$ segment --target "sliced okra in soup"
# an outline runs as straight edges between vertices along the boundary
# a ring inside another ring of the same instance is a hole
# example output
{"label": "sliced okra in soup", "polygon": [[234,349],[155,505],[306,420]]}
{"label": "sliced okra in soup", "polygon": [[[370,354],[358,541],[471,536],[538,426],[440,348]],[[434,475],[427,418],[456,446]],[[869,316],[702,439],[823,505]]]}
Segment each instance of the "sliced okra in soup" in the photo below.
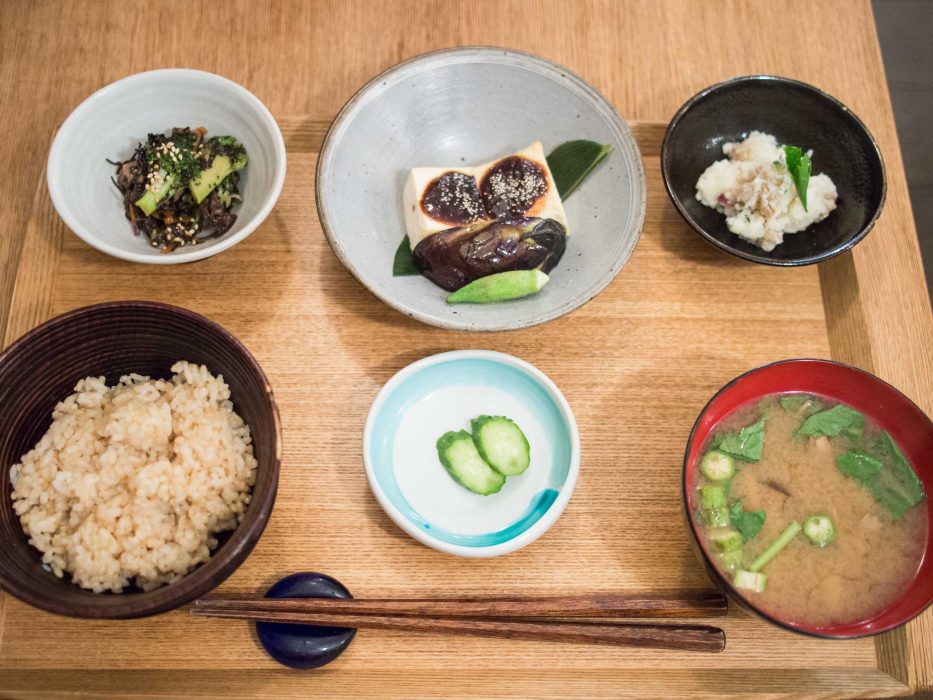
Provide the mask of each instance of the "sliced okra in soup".
{"label": "sliced okra in soup", "polygon": [[825,547],[832,543],[836,537],[836,532],[834,523],[831,517],[825,514],[814,514],[807,518],[803,526],[803,530],[804,534],[811,544],[820,547]]}
{"label": "sliced okra in soup", "polygon": [[739,531],[731,527],[727,526],[725,527],[717,528],[710,531],[710,539],[716,547],[718,551],[725,552],[741,550],[743,545],[743,538]]}
{"label": "sliced okra in soup", "polygon": [[725,488],[721,485],[702,485],[700,489],[700,508],[702,517],[705,523],[712,527],[723,527],[729,525],[731,521],[728,505],[728,500]]}
{"label": "sliced okra in soup", "polygon": [[731,456],[719,450],[714,449],[707,452],[701,460],[700,467],[702,474],[711,481],[718,482],[723,482],[733,477],[735,473],[735,461]]}

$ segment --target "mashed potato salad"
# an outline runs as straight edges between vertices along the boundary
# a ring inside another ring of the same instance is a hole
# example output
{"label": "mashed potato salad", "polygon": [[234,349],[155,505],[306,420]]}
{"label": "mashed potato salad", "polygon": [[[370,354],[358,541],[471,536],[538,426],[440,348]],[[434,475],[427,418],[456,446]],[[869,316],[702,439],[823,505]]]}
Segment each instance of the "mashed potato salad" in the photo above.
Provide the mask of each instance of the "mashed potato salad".
{"label": "mashed potato salad", "polygon": [[743,141],[726,143],[722,150],[727,157],[712,164],[700,177],[696,185],[696,198],[705,205],[725,214],[728,230],[769,252],[784,241],[784,235],[799,232],[824,219],[836,208],[837,190],[831,179],[825,173],[812,176],[806,186],[806,208],[797,193],[793,179],[788,171],[785,151],[773,135],[752,131]]}
{"label": "mashed potato salad", "polygon": [[52,424],[37,445],[11,468],[14,508],[31,543],[42,553],[42,561],[57,577],[69,573],[74,583],[95,592],[120,592],[132,583],[147,591],[180,578],[208,558],[218,542],[214,534],[236,528],[246,511],[257,468],[248,425],[233,411],[229,389],[222,376],[213,376],[206,367],[179,361],[170,368],[175,374],[168,380],[154,380],[135,374],[123,376],[115,386],[108,388],[103,377],[79,380],[74,393],[54,407]]}

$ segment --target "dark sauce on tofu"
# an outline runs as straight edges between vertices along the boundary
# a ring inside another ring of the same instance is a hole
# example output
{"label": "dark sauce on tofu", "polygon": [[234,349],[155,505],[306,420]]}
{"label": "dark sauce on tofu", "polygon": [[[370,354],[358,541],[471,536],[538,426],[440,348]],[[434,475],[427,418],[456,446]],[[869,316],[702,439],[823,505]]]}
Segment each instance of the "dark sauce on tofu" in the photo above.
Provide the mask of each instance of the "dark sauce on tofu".
{"label": "dark sauce on tofu", "polygon": [[468,224],[486,216],[486,212],[474,177],[463,173],[451,171],[444,174],[433,181],[427,188],[421,202],[421,207],[426,214],[436,220],[454,225]]}
{"label": "dark sauce on tofu", "polygon": [[544,170],[540,165],[528,159],[517,156],[511,156],[501,160],[491,167],[480,185],[482,200],[491,216],[498,218],[522,216],[533,206],[535,202],[547,192],[548,186]]}

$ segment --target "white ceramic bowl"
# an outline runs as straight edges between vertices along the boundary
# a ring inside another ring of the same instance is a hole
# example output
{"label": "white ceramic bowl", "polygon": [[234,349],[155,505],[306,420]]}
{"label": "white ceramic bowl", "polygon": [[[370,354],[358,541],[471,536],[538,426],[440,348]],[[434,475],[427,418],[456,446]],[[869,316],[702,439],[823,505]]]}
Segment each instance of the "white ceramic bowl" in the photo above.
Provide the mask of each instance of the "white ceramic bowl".
{"label": "white ceramic bowl", "polygon": [[[88,244],[115,257],[140,263],[171,264],[203,259],[219,253],[247,237],[263,222],[279,197],[285,179],[286,159],[284,140],[272,114],[253,94],[234,82],[210,73],[184,69],[163,69],[132,75],[102,88],[82,102],[62,124],[52,144],[47,165],[47,183],[54,206],[66,225]],[[168,132],[172,127],[205,127],[210,135],[231,134],[245,145],[250,160],[239,181],[244,200],[234,210],[238,220],[226,234],[194,247],[164,255],[135,233],[124,214],[122,197],[111,179],[116,168],[107,162],[129,159],[138,142],[145,141],[149,133]]]}
{"label": "white ceramic bowl", "polygon": [[[489,557],[507,554],[533,542],[555,523],[570,499],[579,473],[580,453],[579,434],[571,408],[557,386],[538,368],[513,356],[490,351],[468,350],[431,355],[406,367],[389,380],[374,400],[365,426],[363,452],[365,470],[374,495],[389,517],[411,537],[437,550],[466,557]],[[446,432],[470,428],[470,419],[482,415],[504,415],[517,422],[530,443],[531,464],[522,475],[508,477],[500,492],[485,497],[472,493],[454,481],[439,461],[435,442]]]}
{"label": "white ceramic bowl", "polygon": [[[628,127],[610,103],[591,86],[566,69],[547,60],[513,50],[473,47],[439,51],[408,60],[372,80],[347,103],[328,132],[317,167],[317,204],[322,227],[337,257],[374,295],[406,315],[443,328],[483,331],[511,330],[536,325],[569,313],[594,297],[616,277],[635,247],[645,218],[646,184],[640,153]],[[392,259],[405,233],[401,198],[404,184],[411,167],[475,165],[542,141],[547,154],[566,140],[587,139],[614,146],[608,157],[564,204],[571,231],[565,256],[550,274],[549,284],[536,296],[490,305],[447,305],[446,292],[421,276],[392,277]]]}

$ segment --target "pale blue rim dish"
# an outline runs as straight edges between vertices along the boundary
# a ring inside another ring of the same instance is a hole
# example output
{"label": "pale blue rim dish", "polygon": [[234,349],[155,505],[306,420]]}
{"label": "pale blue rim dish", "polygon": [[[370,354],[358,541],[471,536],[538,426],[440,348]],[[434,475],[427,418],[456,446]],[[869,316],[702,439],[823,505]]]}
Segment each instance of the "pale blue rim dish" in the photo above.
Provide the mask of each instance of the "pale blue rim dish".
{"label": "pale blue rim dish", "polygon": [[[573,414],[565,398],[549,378],[533,366],[512,356],[496,352],[467,350],[444,353],[425,358],[403,369],[386,384],[373,403],[364,431],[364,462],[371,487],[379,503],[396,524],[419,541],[439,550],[464,556],[485,557],[508,553],[528,544],[545,532],[563,511],[574,488],[579,468],[579,435]],[[535,410],[548,435],[552,466],[547,485],[532,498],[522,516],[509,525],[496,531],[479,534],[465,534],[448,531],[430,523],[412,507],[399,488],[395,478],[393,460],[395,435],[408,407],[435,388],[452,384],[505,386]]]}

